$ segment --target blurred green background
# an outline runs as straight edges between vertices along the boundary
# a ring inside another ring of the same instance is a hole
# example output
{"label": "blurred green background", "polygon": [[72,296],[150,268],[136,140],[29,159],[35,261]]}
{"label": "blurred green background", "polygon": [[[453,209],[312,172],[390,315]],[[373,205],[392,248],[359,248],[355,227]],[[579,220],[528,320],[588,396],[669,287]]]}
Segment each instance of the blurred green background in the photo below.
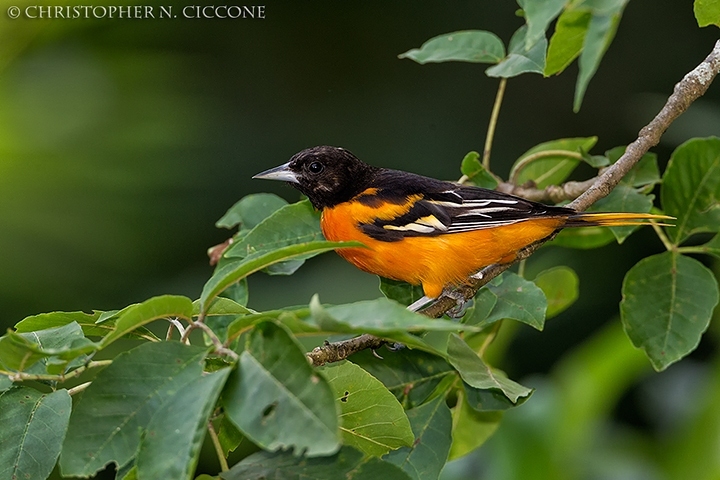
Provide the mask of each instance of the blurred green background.
{"label": "blurred green background", "polygon": [[[318,144],[343,145],[367,162],[445,179],[459,178],[459,162],[469,150],[481,150],[498,80],[485,78],[483,65],[452,63],[421,66],[396,56],[438,34],[465,29],[488,29],[506,41],[523,22],[513,1],[380,2],[290,1],[265,3],[265,19],[9,19],[8,7],[28,2],[0,1],[0,325],[5,329],[30,314],[55,310],[110,310],[166,292],[197,297],[211,272],[205,250],[231,235],[213,224],[237,199],[252,192],[271,191],[293,200],[299,197],[290,187],[249,179],[253,174],[286,161],[299,150]],[[512,470],[510,452],[537,452],[559,426],[550,419],[567,411],[563,402],[576,402],[561,382],[577,387],[588,371],[570,372],[586,355],[590,364],[623,373],[625,380],[609,374],[582,392],[598,388],[601,407],[587,412],[576,419],[594,440],[583,446],[593,452],[595,441],[608,440],[597,457],[590,477],[582,456],[567,456],[585,466],[549,476],[525,455],[532,478],[678,478],[652,460],[662,456],[663,437],[674,424],[659,420],[695,405],[698,414],[717,373],[714,342],[709,336],[692,358],[660,375],[648,375],[648,364],[622,335],[616,315],[623,273],[641,257],[662,250],[659,242],[648,228],[624,243],[589,252],[546,248],[528,263],[528,276],[555,264],[571,265],[580,275],[580,301],[538,333],[523,328],[512,339],[501,365],[516,379],[528,378],[540,390],[527,405],[508,416],[499,433],[478,456],[447,468],[446,478],[531,478]],[[698,29],[689,0],[632,0],[627,7],[616,37],[589,87],[580,114],[571,113],[576,67],[550,80],[528,74],[509,81],[494,145],[492,169],[505,177],[514,159],[537,143],[562,137],[599,135],[595,153],[633,141],[639,129],[656,113],[678,80],[707,55],[718,36],[717,28]],[[250,279],[250,306],[259,310],[306,302],[316,292],[324,302],[337,303],[378,297],[377,281],[330,254],[309,261],[293,278],[255,276]],[[715,85],[669,130],[656,150],[663,165],[675,147],[692,136],[720,135],[720,85]],[[720,426],[713,423],[716,446],[692,462],[720,464]],[[576,450],[572,442],[542,455],[541,464]],[[636,434],[647,440],[634,450],[623,443],[637,444]],[[704,472],[720,479],[718,465]],[[608,337],[602,349],[592,344]],[[624,458],[637,450],[647,454]]]}

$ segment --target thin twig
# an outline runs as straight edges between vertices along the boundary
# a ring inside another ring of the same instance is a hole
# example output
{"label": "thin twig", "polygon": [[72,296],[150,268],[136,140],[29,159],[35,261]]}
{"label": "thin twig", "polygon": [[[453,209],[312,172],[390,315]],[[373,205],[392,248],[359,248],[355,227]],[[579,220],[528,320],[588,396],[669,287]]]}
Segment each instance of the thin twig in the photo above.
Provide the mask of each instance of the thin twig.
{"label": "thin twig", "polygon": [[212,420],[208,420],[208,431],[216,452],[221,468],[221,472],[225,472],[229,470],[229,466],[217,433],[214,427]]}
{"label": "thin twig", "polygon": [[504,94],[507,82],[507,78],[503,77],[500,80],[489,122],[483,153],[482,166],[489,171],[490,167],[490,158],[495,131]]}
{"label": "thin twig", "polygon": [[92,361],[66,374],[55,375],[45,374],[31,374],[23,372],[13,372],[4,370],[0,370],[0,375],[5,375],[9,377],[11,381],[15,382],[22,381],[55,381],[61,383],[65,381],[79,376],[88,369],[102,367],[106,366],[112,363],[112,360],[101,360],[99,361]]}
{"label": "thin twig", "polygon": [[72,396],[85,390],[92,382],[89,381],[68,389],[68,393],[71,397]]}
{"label": "thin twig", "polygon": [[[705,60],[675,85],[674,91],[662,109],[652,121],[639,132],[638,138],[627,147],[625,152],[616,163],[602,172],[583,193],[567,206],[578,211],[583,211],[609,193],[652,146],[657,145],[661,136],[677,117],[685,111],[694,101],[705,93],[720,70],[720,39]],[[500,265],[492,265],[483,269],[483,276],[479,279],[473,278],[469,279],[469,284],[458,289],[467,301],[471,299],[480,288],[509,268],[512,263]],[[342,355],[334,355],[330,361],[339,361],[358,351],[369,348],[376,348],[380,339],[371,335],[363,335],[351,341],[344,341]],[[441,316],[456,305],[456,298],[443,294],[431,305],[420,312],[434,318]],[[528,257],[543,244],[556,236],[552,235],[524,248],[518,252],[515,262],[520,261]],[[337,345],[331,343],[315,349],[308,356],[315,365],[315,358],[323,358],[323,352],[337,350]]]}
{"label": "thin twig", "polygon": [[193,321],[188,329],[188,330],[192,327],[198,328],[202,330],[208,337],[211,341],[215,349],[214,352],[220,355],[225,355],[230,356],[233,360],[237,361],[239,357],[237,353],[231,349],[225,347],[222,342],[212,329],[202,322],[198,321]]}

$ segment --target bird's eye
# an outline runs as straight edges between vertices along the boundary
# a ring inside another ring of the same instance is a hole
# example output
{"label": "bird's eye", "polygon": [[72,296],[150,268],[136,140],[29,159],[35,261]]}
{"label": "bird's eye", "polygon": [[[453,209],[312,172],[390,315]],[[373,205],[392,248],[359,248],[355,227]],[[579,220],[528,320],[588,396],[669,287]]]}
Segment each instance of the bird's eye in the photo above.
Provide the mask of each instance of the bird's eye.
{"label": "bird's eye", "polygon": [[322,163],[316,161],[314,162],[313,162],[308,165],[308,169],[311,173],[316,174],[317,174],[321,173],[324,169],[324,167]]}

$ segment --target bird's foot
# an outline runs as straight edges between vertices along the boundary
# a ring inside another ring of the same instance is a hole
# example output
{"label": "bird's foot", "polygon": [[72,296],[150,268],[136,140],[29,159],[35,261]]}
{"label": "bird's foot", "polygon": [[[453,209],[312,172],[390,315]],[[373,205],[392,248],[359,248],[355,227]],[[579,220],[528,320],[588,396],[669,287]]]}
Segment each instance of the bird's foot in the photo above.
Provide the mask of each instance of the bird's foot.
{"label": "bird's foot", "polygon": [[447,289],[443,292],[443,296],[451,298],[456,301],[456,305],[447,311],[446,313],[449,317],[454,318],[460,318],[464,315],[467,308],[470,302],[465,299],[465,295],[461,290],[453,289]]}

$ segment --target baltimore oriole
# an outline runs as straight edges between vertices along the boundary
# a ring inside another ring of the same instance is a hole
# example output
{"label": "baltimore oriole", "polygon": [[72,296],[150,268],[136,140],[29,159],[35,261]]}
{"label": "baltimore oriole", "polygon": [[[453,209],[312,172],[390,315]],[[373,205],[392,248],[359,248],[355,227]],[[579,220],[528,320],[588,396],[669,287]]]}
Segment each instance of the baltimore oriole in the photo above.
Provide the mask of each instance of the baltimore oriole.
{"label": "baltimore oriole", "polygon": [[488,189],[442,181],[410,173],[367,165],[346,149],[327,146],[319,146],[296,153],[289,162],[258,174],[254,178],[286,181],[308,197],[311,203],[322,212],[321,226],[324,236],[331,241],[359,241],[368,248],[340,248],[337,253],[360,269],[384,277],[422,286],[425,295],[430,298],[437,298],[446,286],[461,285],[486,266],[513,262],[521,249],[565,227],[637,225],[646,220],[671,218],[662,215],[627,213],[585,213],[562,207],[545,205]]}

